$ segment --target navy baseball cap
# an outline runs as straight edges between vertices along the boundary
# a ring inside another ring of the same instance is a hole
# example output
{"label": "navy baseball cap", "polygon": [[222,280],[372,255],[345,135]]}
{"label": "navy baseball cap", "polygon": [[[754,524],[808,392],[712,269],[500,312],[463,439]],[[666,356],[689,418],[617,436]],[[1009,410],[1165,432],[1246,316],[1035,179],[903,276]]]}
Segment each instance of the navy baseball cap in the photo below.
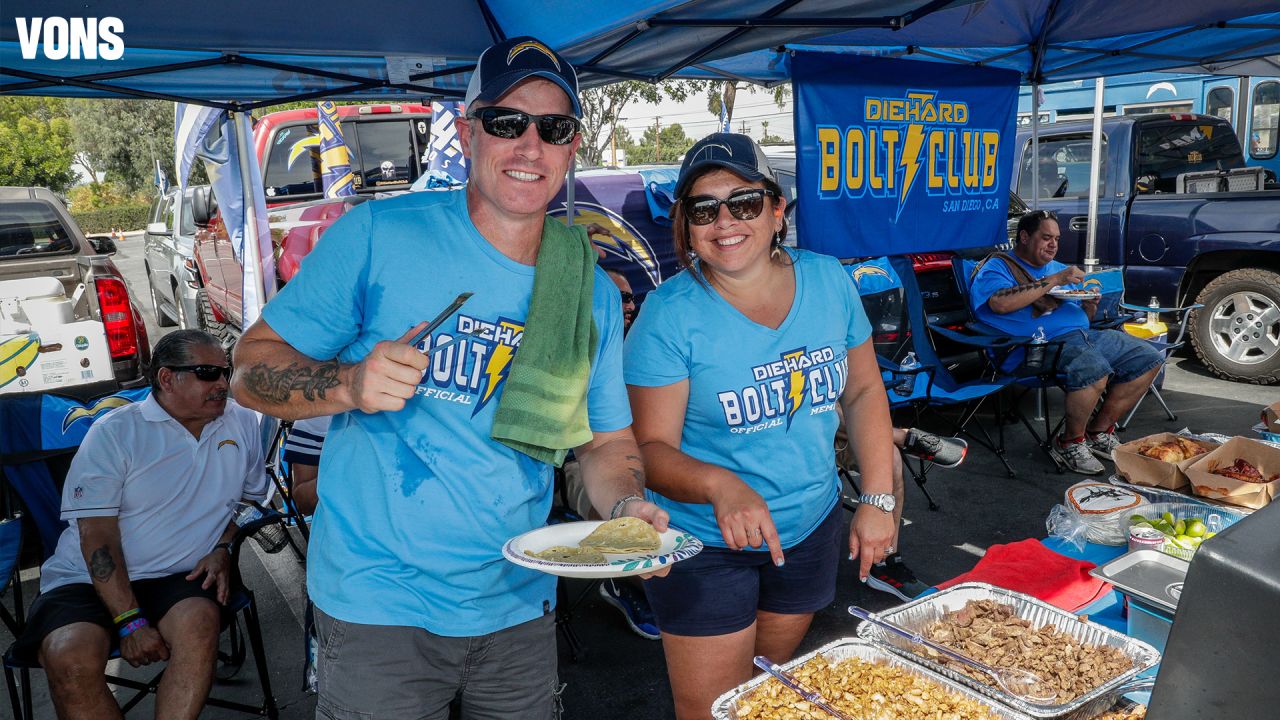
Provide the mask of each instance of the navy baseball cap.
{"label": "navy baseball cap", "polygon": [[676,197],[683,197],[698,171],[710,167],[724,168],[749,181],[769,180],[776,184],[777,180],[764,154],[757,144],[747,135],[721,132],[712,134],[696,142],[685,154],[676,188]]}
{"label": "navy baseball cap", "polygon": [[571,64],[545,44],[531,37],[523,36],[507,40],[489,47],[480,56],[470,81],[464,101],[468,112],[475,101],[493,102],[519,83],[531,77],[542,77],[559,85],[570,98],[574,115],[581,118],[581,110],[578,97],[578,83],[575,70]]}

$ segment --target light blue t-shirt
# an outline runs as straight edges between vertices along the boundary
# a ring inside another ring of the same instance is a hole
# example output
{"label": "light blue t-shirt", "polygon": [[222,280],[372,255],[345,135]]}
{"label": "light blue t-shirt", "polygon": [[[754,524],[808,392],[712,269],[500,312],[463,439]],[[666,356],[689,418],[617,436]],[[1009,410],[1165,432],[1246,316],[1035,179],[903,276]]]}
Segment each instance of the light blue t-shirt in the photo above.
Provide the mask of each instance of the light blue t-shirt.
{"label": "light blue t-shirt", "polygon": [[[309,596],[330,616],[356,623],[421,627],[446,637],[488,634],[541,616],[555,605],[555,577],[515,566],[501,557],[506,540],[545,524],[552,499],[553,469],[490,439],[493,417],[513,355],[521,340],[535,271],[504,256],[481,236],[468,217],[465,190],[413,194],[361,204],[336,222],[304,261],[301,272],[264,309],[264,320],[291,345],[312,358],[359,362],[381,340],[396,340],[417,323],[433,317],[464,290],[475,295],[424,342],[436,347],[459,333],[481,330],[481,338],[464,340],[435,354],[416,394],[400,412],[347,412],[334,417],[320,466],[319,502],[308,559]],[[617,288],[600,268],[595,269],[593,314],[601,338],[592,366],[588,405],[590,427],[597,432],[620,430],[631,423],[621,371],[621,304]]]}
{"label": "light blue t-shirt", "polygon": [[[1013,312],[1004,314],[993,312],[987,302],[997,291],[1020,284],[1014,277],[1005,261],[993,259],[984,263],[974,279],[971,291],[971,301],[978,320],[1010,335],[1032,337],[1039,327],[1043,327],[1046,338],[1052,340],[1073,331],[1087,329],[1090,323],[1089,318],[1078,302],[1067,300],[1052,312],[1036,317],[1030,305]],[[1014,255],[1015,260],[1034,278],[1038,280],[1063,270],[1068,266],[1054,259],[1037,269]],[[1020,364],[1026,352],[1016,349],[1008,356],[1002,366],[1002,370],[1009,371]],[[1070,289],[1080,289],[1078,284],[1063,286]]]}
{"label": "light blue t-shirt", "polygon": [[[835,469],[834,438],[839,422],[836,408],[847,381],[847,351],[869,339],[870,328],[854,285],[836,259],[804,251],[790,251],[795,261],[795,295],[790,312],[776,331],[750,320],[714,291],[698,283],[691,271],[682,272],[650,293],[626,340],[624,371],[628,385],[658,387],[688,379],[689,397],[681,438],[681,451],[698,460],[731,470],[765,499],[784,549],[800,542],[827,516],[839,497],[839,480]],[[681,503],[649,491],[650,499],[670,512],[672,525],[691,532],[708,545],[726,547],[711,504]]]}

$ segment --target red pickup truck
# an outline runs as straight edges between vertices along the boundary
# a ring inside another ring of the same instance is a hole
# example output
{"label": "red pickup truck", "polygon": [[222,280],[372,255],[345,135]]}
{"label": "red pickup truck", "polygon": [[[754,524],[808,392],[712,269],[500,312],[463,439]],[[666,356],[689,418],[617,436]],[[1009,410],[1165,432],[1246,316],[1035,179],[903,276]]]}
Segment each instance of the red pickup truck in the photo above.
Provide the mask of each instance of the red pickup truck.
{"label": "red pickup truck", "polygon": [[[316,109],[310,108],[271,113],[258,120],[254,128],[254,146],[262,171],[270,224],[276,247],[277,274],[281,283],[289,281],[322,232],[351,207],[384,192],[405,190],[425,171],[432,113],[430,106],[414,104],[338,106],[344,138],[348,146],[357,194],[340,200],[323,199]],[[242,324],[242,272],[219,216],[194,218],[201,227],[195,236],[194,253],[200,275],[197,304],[199,326],[220,337],[228,346],[239,335]]]}

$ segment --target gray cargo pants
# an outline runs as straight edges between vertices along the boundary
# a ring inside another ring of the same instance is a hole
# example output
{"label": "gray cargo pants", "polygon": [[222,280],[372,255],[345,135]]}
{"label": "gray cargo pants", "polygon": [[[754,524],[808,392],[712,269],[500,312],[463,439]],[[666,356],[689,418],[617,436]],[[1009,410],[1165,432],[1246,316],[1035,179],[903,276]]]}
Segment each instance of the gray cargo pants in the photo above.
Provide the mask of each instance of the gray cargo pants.
{"label": "gray cargo pants", "polygon": [[508,719],[549,720],[558,716],[557,667],[554,617],[553,613],[489,635],[473,637],[444,637],[419,628],[348,623],[329,616],[316,607],[315,618],[319,635],[317,720],[445,720],[450,702],[459,698],[464,720]]}

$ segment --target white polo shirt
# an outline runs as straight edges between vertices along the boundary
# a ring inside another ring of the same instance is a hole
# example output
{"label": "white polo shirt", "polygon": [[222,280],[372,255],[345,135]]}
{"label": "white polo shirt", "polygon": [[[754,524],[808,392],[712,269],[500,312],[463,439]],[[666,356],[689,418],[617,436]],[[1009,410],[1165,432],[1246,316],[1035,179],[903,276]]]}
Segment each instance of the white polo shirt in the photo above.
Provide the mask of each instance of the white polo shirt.
{"label": "white polo shirt", "polygon": [[71,523],[61,536],[55,552],[42,567],[41,589],[42,593],[65,584],[91,582],[80,543],[77,519],[85,517],[118,517],[127,572],[132,581],[191,571],[199,560],[211,551],[232,519],[227,503],[242,497],[265,501],[268,487],[257,415],[229,400],[222,415],[204,427],[198,440],[160,406],[152,395],[143,401],[113,410],[92,426],[72,461],[63,490],[61,517]]}

